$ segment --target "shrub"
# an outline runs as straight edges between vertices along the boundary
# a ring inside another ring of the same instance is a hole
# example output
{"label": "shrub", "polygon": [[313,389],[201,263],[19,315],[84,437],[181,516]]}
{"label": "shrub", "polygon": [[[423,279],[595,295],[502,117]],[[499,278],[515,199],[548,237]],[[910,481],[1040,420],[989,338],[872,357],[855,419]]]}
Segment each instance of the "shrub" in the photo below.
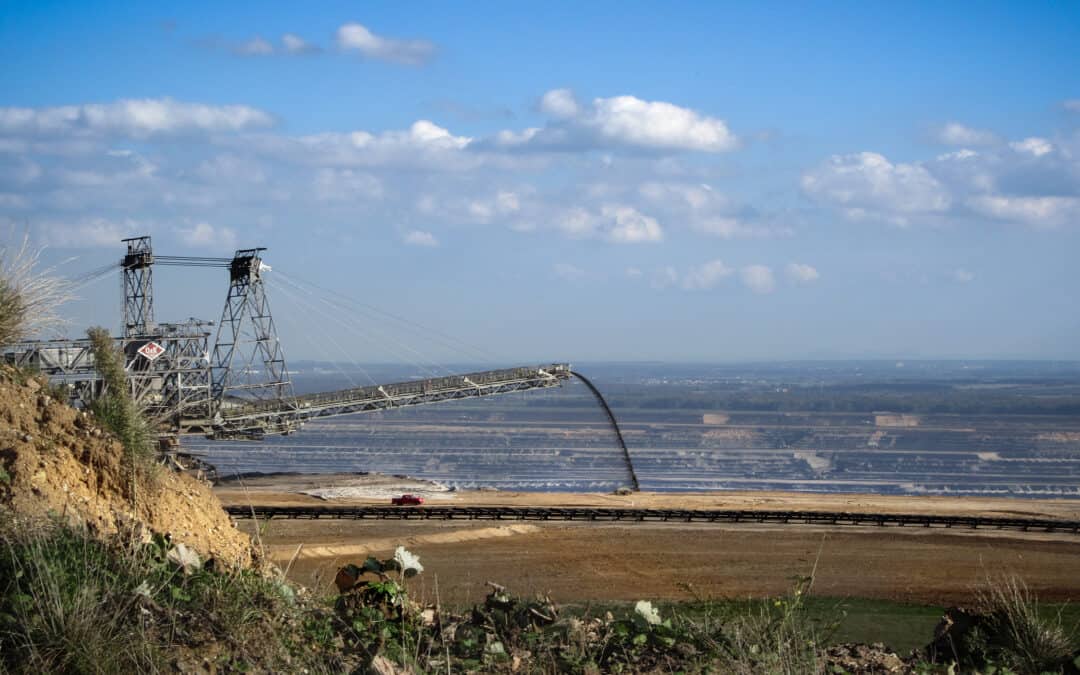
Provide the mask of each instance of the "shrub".
{"label": "shrub", "polygon": [[154,435],[149,423],[131,397],[123,362],[124,358],[105,328],[98,327],[88,329],[95,366],[103,381],[103,388],[100,394],[91,401],[90,407],[98,423],[115,435],[125,448],[128,467],[131,472],[133,495],[138,482],[149,483],[155,474],[155,463]]}
{"label": "shrub", "polygon": [[169,553],[178,550],[160,536],[148,543],[101,542],[80,531],[58,524],[31,533],[9,532],[0,538],[0,673],[80,672],[111,673],[171,671],[180,669],[228,672],[337,672],[343,663],[318,640],[319,611],[301,603],[290,586],[252,571],[220,572],[212,563],[182,566]]}
{"label": "shrub", "polygon": [[1053,620],[1047,620],[1040,615],[1038,601],[1022,580],[1013,576],[999,579],[989,579],[979,595],[980,612],[986,617],[983,632],[987,642],[987,655],[995,662],[1006,665],[1022,673],[1058,672],[1070,659],[1074,648],[1070,637],[1061,624],[1060,616]]}

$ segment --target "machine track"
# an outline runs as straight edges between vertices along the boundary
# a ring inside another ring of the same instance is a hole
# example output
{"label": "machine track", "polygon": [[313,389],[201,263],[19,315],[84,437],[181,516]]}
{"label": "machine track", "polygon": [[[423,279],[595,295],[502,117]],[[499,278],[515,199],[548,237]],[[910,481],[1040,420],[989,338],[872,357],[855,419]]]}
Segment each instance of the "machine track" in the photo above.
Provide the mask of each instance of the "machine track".
{"label": "machine track", "polygon": [[913,527],[950,529],[1004,530],[1080,534],[1080,521],[1005,517],[797,511],[699,510],[615,508],[440,506],[403,507],[395,506],[228,506],[225,511],[237,518],[341,519],[360,520],[495,520],[611,522],[630,523],[653,522],[744,524],[793,524],[843,526]]}

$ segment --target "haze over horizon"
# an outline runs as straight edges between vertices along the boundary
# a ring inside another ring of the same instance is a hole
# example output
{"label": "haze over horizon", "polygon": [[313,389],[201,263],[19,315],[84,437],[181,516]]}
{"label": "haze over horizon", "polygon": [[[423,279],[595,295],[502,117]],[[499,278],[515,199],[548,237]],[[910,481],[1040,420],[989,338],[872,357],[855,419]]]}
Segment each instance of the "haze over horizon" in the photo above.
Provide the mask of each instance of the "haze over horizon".
{"label": "haze over horizon", "polygon": [[[9,2],[0,16],[0,222],[6,242],[25,231],[46,249],[45,262],[73,277],[120,258],[122,237],[152,234],[156,251],[175,255],[228,256],[237,247],[264,246],[275,276],[271,302],[288,360],[386,360],[404,346],[434,363],[461,362],[480,352],[500,362],[591,361],[731,362],[814,359],[1080,359],[1080,282],[1075,271],[1080,242],[1080,4],[981,3],[977,4],[689,4],[553,3],[531,8],[497,3],[381,5],[264,3],[248,8],[199,2],[173,8],[140,3]],[[218,318],[228,281],[222,270],[156,270],[157,319]],[[90,324],[118,325],[120,289],[109,281],[86,287],[70,311],[73,336]],[[345,321],[336,314],[343,296],[393,314],[362,308]]]}

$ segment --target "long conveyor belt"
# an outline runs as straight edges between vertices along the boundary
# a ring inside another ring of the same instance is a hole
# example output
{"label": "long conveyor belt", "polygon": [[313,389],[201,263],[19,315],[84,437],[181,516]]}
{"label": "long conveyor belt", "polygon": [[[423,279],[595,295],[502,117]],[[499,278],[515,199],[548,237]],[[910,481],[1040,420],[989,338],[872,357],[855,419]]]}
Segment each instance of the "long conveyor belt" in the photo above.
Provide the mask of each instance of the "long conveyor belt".
{"label": "long conveyor belt", "polygon": [[490,520],[569,521],[636,523],[645,522],[795,524],[839,526],[856,526],[950,528],[1045,532],[1080,534],[1080,521],[1014,517],[810,511],[775,511],[660,509],[559,507],[423,506],[247,506],[233,505],[225,508],[230,515],[241,518],[341,519],[362,520]]}

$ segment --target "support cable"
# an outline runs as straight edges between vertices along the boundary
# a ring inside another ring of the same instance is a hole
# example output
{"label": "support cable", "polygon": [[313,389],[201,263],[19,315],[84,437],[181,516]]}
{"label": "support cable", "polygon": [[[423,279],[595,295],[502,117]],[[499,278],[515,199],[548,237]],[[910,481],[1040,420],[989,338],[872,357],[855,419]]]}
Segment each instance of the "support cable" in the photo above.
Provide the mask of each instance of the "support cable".
{"label": "support cable", "polygon": [[[418,351],[399,339],[396,342],[397,346],[413,354],[419,361],[409,358],[390,345],[395,341],[387,339],[384,335],[382,340],[375,339],[361,327],[362,323],[359,319],[351,315],[344,315],[323,310],[318,310],[323,312],[324,316],[349,330],[354,330],[379,347],[383,348],[392,353],[395,357],[408,363],[430,377],[438,377],[440,369],[448,375],[454,374],[443,366],[427,361]],[[290,284],[298,291],[309,295],[316,301],[326,304],[332,309],[342,312],[349,310],[335,304],[311,290],[298,285],[281,277],[279,280]],[[367,328],[373,331],[377,330],[368,323]],[[281,285],[274,285],[280,289]],[[313,311],[318,309],[312,306]]]}
{"label": "support cable", "polygon": [[[323,336],[333,344],[351,364],[355,368],[373,385],[378,384],[374,378],[361,366],[355,361],[345,348],[340,345],[329,333],[324,332]],[[292,301],[296,307],[302,311],[311,309],[282,285],[275,282],[269,282],[270,287],[279,292]],[[334,360],[333,365],[355,389],[360,385]],[[308,335],[309,331],[299,330],[309,345],[318,351],[319,347]],[[292,326],[296,326],[287,311],[285,315]]]}
{"label": "support cable", "polygon": [[491,353],[470,344],[452,336],[414,321],[381,309],[375,306],[360,302],[341,293],[324,287],[290,273],[278,272],[281,277],[291,279],[294,283],[299,282],[328,294],[335,296],[345,303],[353,306],[353,311],[364,310],[374,313],[420,330],[425,334],[442,342],[443,346],[458,351],[470,352],[470,358],[479,358],[481,362],[492,363],[500,362]]}

